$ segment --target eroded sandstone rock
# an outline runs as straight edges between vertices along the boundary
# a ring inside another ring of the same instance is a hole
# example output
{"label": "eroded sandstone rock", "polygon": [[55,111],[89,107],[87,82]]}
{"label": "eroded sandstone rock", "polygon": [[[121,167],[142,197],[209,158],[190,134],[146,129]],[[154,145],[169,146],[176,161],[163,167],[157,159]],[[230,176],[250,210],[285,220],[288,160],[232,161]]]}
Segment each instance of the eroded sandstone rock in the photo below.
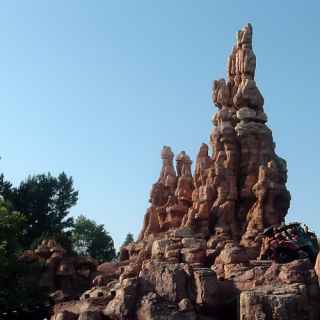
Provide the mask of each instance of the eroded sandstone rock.
{"label": "eroded sandstone rock", "polygon": [[193,294],[190,269],[187,264],[179,263],[158,262],[154,261],[150,261],[145,264],[139,276],[141,280],[142,291],[147,293],[147,292],[151,291],[156,293],[160,296],[171,302],[178,302],[185,298],[190,298]]}
{"label": "eroded sandstone rock", "polygon": [[[214,320],[303,319],[318,320],[320,295],[316,272],[320,275],[319,258],[315,268],[308,259],[300,259],[284,264],[269,260],[258,260],[265,228],[283,223],[290,204],[290,194],[286,187],[287,177],[287,162],[277,155],[271,129],[266,124],[268,119],[264,109],[264,100],[255,80],[256,59],[252,45],[253,28],[249,23],[237,33],[236,42],[229,57],[227,79],[213,81],[212,99],[218,110],[212,118],[213,127],[210,137],[211,155],[207,144],[202,144],[196,157],[194,175],[191,170],[192,160],[183,150],[176,157],[176,167],[173,162],[174,155],[170,147],[164,146],[161,152],[162,166],[158,180],[153,184],[150,194],[150,205],[145,215],[138,241],[121,248],[120,262],[106,263],[99,266],[93,283],[94,287],[84,292],[79,301],[67,303],[56,308],[56,313],[66,311],[82,317],[106,317],[113,320],[127,319],[134,320],[178,320],[182,319],[199,320]],[[38,253],[30,252],[25,255],[25,260],[33,260],[38,255],[52,259],[51,263],[59,275],[67,277],[76,272],[77,266],[61,264],[62,250],[53,244],[54,249],[39,248]],[[86,271],[82,270],[81,275],[86,277]]]}
{"label": "eroded sandstone rock", "polygon": [[98,262],[94,259],[90,257],[72,257],[67,255],[65,251],[55,240],[50,239],[48,240],[43,240],[35,250],[27,250],[19,257],[19,261],[26,264],[33,263],[41,263],[43,267],[42,271],[39,275],[35,275],[40,286],[47,289],[51,293],[50,296],[56,302],[61,302],[79,297],[83,291],[87,290],[91,285],[97,271]]}
{"label": "eroded sandstone rock", "polygon": [[293,284],[275,288],[268,286],[254,289],[242,292],[240,296],[240,320],[255,320],[259,319],[272,320],[315,320],[319,318],[318,308],[314,306],[317,301],[317,297],[312,293],[308,292],[308,288],[304,285],[300,284]]}
{"label": "eroded sandstone rock", "polygon": [[107,305],[103,311],[103,314],[107,316],[111,319],[117,320],[120,319],[122,320],[131,319],[134,317],[134,313],[136,309],[137,297],[137,290],[138,282],[136,278],[128,278],[121,281],[119,288],[115,291],[115,296]]}

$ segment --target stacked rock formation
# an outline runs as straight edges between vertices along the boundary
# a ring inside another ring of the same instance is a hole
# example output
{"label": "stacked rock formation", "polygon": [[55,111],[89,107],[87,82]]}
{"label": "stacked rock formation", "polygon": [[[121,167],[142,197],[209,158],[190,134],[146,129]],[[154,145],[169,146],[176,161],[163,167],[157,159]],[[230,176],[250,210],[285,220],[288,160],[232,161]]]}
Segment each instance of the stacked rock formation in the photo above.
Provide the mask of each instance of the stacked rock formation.
{"label": "stacked rock formation", "polygon": [[[214,82],[213,100],[219,111],[214,115],[213,122],[215,126],[211,135],[211,141],[214,151],[213,157],[216,179],[215,188],[220,191],[223,204],[218,203],[213,207],[212,218],[218,220],[218,225],[214,223],[215,233],[220,232],[230,236],[234,239],[240,237],[242,246],[258,249],[259,245],[257,237],[266,227],[282,224],[290,203],[290,193],[286,190],[287,171],[286,162],[276,155],[271,130],[266,126],[267,118],[263,108],[264,100],[255,82],[256,57],[252,49],[252,28],[249,24],[237,33],[237,40],[228,61],[228,80],[221,79]],[[258,252],[254,249],[253,255]]]}
{"label": "stacked rock formation", "polygon": [[186,216],[189,208],[192,204],[193,180],[191,170],[192,162],[187,154],[183,150],[176,158],[176,163],[177,175],[173,163],[174,154],[172,152],[170,147],[164,146],[161,153],[163,164],[158,181],[153,185],[150,194],[150,201],[151,205],[147,211],[144,221],[143,227],[138,240],[146,240],[156,236],[158,234],[167,231],[171,228],[177,228],[181,226],[183,218]]}
{"label": "stacked rock formation", "polygon": [[177,156],[177,175],[173,166],[173,154],[170,148],[165,146],[162,151],[163,167],[158,181],[151,191],[151,206],[148,211],[142,232],[139,239],[144,239],[150,234],[154,235],[172,228],[185,226],[204,230],[209,227],[210,233],[217,243],[223,240],[233,239],[249,249],[253,259],[258,254],[260,243],[257,237],[266,227],[281,225],[290,205],[290,194],[286,188],[287,173],[286,162],[276,155],[271,130],[266,126],[267,117],[263,110],[264,100],[255,82],[256,57],[252,49],[252,28],[249,24],[237,33],[237,41],[229,58],[228,67],[228,80],[221,79],[214,81],[212,100],[219,110],[212,119],[214,127],[210,137],[213,152],[212,156],[207,155],[209,151],[207,144],[202,144],[197,157],[195,172],[192,183],[190,158],[183,152]]}
{"label": "stacked rock formation", "polygon": [[51,298],[56,302],[64,301],[77,298],[80,296],[83,291],[91,287],[92,280],[97,276],[96,271],[98,264],[96,260],[90,257],[71,257],[67,255],[65,251],[55,240],[50,239],[48,240],[43,240],[39,246],[34,250],[26,250],[19,258],[19,262],[27,264],[40,263],[42,266],[41,274],[32,275],[36,278],[32,281],[37,281],[41,287],[47,289],[51,294]]}
{"label": "stacked rock formation", "polygon": [[286,162],[276,155],[272,132],[266,125],[267,117],[263,108],[264,100],[255,82],[256,58],[252,48],[252,28],[249,23],[237,35],[236,43],[228,60],[228,79],[214,80],[213,101],[219,110],[213,117],[213,128],[210,138],[213,151],[210,155],[208,145],[202,144],[196,159],[195,171],[192,176],[190,158],[183,150],[176,158],[176,167],[173,163],[174,155],[169,146],[163,147],[161,154],[163,164],[159,178],[152,187],[150,194],[150,206],[145,215],[142,229],[137,241],[121,249],[120,262],[102,264],[97,268],[98,276],[94,279],[92,288],[81,296],[80,300],[55,305],[53,319],[68,319],[157,320],[172,319],[206,320],[239,319],[245,320],[262,319],[274,320],[295,319],[319,320],[319,287],[312,263],[307,259],[299,259],[286,264],[258,260],[261,245],[262,231],[269,226],[277,226],[284,222],[290,203],[290,194],[286,188],[287,173]]}

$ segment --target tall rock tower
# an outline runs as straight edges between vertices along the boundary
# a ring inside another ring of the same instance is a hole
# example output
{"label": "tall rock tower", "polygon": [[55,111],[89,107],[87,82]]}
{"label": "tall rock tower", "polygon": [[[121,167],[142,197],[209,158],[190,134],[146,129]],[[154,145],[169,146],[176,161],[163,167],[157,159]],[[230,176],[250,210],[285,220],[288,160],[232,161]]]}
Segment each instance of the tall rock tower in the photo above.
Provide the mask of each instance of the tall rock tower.
{"label": "tall rock tower", "polygon": [[255,83],[256,57],[252,48],[252,26],[249,24],[237,33],[236,42],[228,61],[227,80],[222,79],[214,81],[213,92],[213,101],[219,110],[213,117],[214,126],[211,136],[211,142],[213,149],[213,159],[215,176],[211,187],[217,191],[217,197],[212,207],[211,214],[211,222],[214,234],[218,237],[222,235],[241,240],[241,244],[247,247],[256,247],[259,243],[256,238],[261,231],[270,226],[282,224],[290,203],[290,194],[286,188],[287,172],[286,161],[275,154],[275,145],[271,131],[266,124],[267,118],[263,108],[264,99]]}
{"label": "tall rock tower", "polygon": [[[263,108],[264,99],[255,83],[256,57],[252,48],[252,26],[249,24],[237,33],[236,43],[228,60],[227,79],[214,80],[212,98],[218,110],[212,120],[214,126],[210,137],[213,153],[209,156],[209,147],[205,144],[201,145],[196,161],[193,178],[190,173],[191,159],[183,152],[177,156],[177,166],[178,178],[173,165],[173,154],[169,146],[165,146],[162,151],[163,167],[158,181],[153,187],[151,194],[151,205],[145,218],[143,229],[139,239],[144,240],[151,237],[157,237],[162,233],[175,228],[190,228],[193,232],[206,234],[211,240],[213,250],[217,245],[229,240],[233,240],[245,247],[252,258],[258,255],[261,243],[259,236],[266,227],[281,225],[290,205],[290,194],[286,188],[287,173],[286,162],[276,155],[272,133],[266,124],[267,118]],[[181,175],[183,163],[187,164],[188,174]],[[161,198],[161,202],[153,200]]]}

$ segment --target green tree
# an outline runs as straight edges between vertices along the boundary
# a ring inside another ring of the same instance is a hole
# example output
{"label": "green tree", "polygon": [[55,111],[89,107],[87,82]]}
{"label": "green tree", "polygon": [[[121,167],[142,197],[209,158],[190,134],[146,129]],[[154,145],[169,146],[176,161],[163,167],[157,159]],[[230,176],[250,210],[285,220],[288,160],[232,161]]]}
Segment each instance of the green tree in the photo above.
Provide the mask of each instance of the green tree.
{"label": "green tree", "polygon": [[16,284],[14,280],[16,278],[17,266],[16,267],[17,256],[21,249],[17,240],[19,233],[22,229],[25,221],[24,217],[20,214],[16,212],[12,212],[8,203],[6,203],[1,197],[0,202],[0,310],[6,310],[6,305],[10,306],[13,302],[13,299],[16,289],[14,285]]}
{"label": "green tree", "polygon": [[9,199],[9,198],[12,193],[12,183],[6,180],[3,174],[1,174],[0,177],[0,195],[4,197],[4,199]]}
{"label": "green tree", "polygon": [[38,287],[37,281],[28,282],[26,279],[33,275],[38,274],[41,267],[40,265],[27,266],[19,262],[18,258],[22,248],[17,240],[24,228],[26,221],[25,217],[21,214],[12,210],[10,204],[1,198],[0,201],[0,310],[2,311],[26,308],[33,305],[42,303],[46,300],[47,296],[46,292]]}
{"label": "green tree", "polygon": [[134,242],[134,237],[132,233],[128,233],[126,236],[124,243],[123,242],[122,247],[127,245],[133,242]]}
{"label": "green tree", "polygon": [[1,251],[0,260],[0,275],[4,275],[1,268],[6,268],[11,257],[15,256],[17,252],[21,249],[17,240],[21,231],[22,231],[25,224],[25,217],[21,214],[12,210],[10,204],[0,197],[0,253]]}
{"label": "green tree", "polygon": [[56,178],[47,173],[29,177],[17,187],[13,187],[9,181],[5,180],[4,175],[0,175],[0,291],[0,310],[27,310],[37,305],[44,305],[48,300],[48,293],[46,289],[39,286],[38,275],[42,272],[44,265],[40,263],[24,263],[18,259],[22,251],[36,245],[42,238],[55,238],[66,249],[72,248],[71,241],[71,228],[73,224],[73,219],[67,217],[72,206],[76,204],[78,197],[78,191],[74,190],[72,178],[63,173]]}
{"label": "green tree", "polygon": [[2,185],[0,180],[0,193],[1,191],[1,186],[16,211],[23,212],[26,218],[26,224],[22,234],[21,241],[24,247],[28,247],[39,238],[43,237],[44,232],[47,236],[54,237],[64,237],[66,244],[71,238],[71,233],[66,231],[73,226],[73,218],[67,217],[70,212],[70,208],[76,204],[78,199],[78,192],[74,189],[72,177],[68,177],[64,172],[57,177],[52,176],[50,173],[46,174],[41,174],[28,177],[25,181],[21,182],[19,186],[15,188],[9,188],[2,177]]}
{"label": "green tree", "polygon": [[114,243],[112,238],[105,229],[103,225],[99,225],[94,221],[89,219],[82,215],[80,215],[75,221],[73,230],[72,231],[72,241],[75,251],[80,255],[88,255],[96,259],[101,262],[106,261],[110,261],[115,258],[115,254]]}

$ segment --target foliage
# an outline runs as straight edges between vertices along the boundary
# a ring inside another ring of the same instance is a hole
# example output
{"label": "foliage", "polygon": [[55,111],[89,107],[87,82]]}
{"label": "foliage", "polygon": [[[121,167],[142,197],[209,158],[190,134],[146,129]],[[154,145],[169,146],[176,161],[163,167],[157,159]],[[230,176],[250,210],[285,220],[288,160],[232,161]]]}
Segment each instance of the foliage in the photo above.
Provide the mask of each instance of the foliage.
{"label": "foliage", "polygon": [[0,200],[0,240],[1,244],[5,247],[7,252],[14,253],[18,245],[17,239],[21,230],[25,224],[25,217],[21,214],[19,212],[13,211],[11,205],[2,198]]}
{"label": "foliage", "polygon": [[0,175],[0,293],[0,310],[27,309],[38,304],[42,305],[48,300],[47,291],[39,286],[39,275],[43,267],[40,263],[26,264],[20,262],[18,258],[22,251],[36,245],[43,238],[54,238],[63,245],[65,249],[71,248],[71,231],[67,229],[73,226],[73,218],[67,218],[70,208],[77,203],[78,192],[74,190],[72,178],[62,172],[58,177],[54,177],[49,174],[42,174],[29,177],[17,187],[13,187],[11,183],[5,180],[4,175]]}
{"label": "foliage", "polygon": [[[45,266],[38,263],[27,264],[19,261],[20,254],[26,249],[35,249],[43,239],[54,239],[73,255],[73,247],[79,254],[90,255],[100,261],[111,261],[115,255],[114,243],[111,237],[102,225],[98,225],[93,221],[81,216],[74,222],[73,218],[68,217],[71,207],[77,203],[79,193],[74,188],[72,178],[62,173],[56,178],[49,173],[30,176],[15,187],[0,174],[0,311],[23,309],[27,310],[37,305],[44,305],[48,300],[48,291],[40,286],[39,276]],[[72,242],[74,239],[74,247]]]}
{"label": "foliage", "polygon": [[76,219],[72,233],[72,238],[75,251],[80,255],[89,255],[101,262],[104,261],[110,261],[115,257],[115,253],[114,244],[113,240],[106,230],[105,230],[103,225],[99,225],[94,221],[89,219],[82,215],[81,215]]}
{"label": "foliage", "polygon": [[[13,188],[11,184],[4,180],[3,175],[0,178],[0,192],[10,200],[15,210],[23,212],[26,218],[26,222],[24,230],[20,237],[20,241],[26,249],[38,238],[42,238],[44,233],[51,237],[63,234],[65,230],[73,226],[73,218],[67,218],[70,208],[76,204],[78,199],[78,192],[74,189],[72,177],[68,177],[63,171],[58,177],[54,177],[49,173],[30,176],[17,187]],[[65,242],[69,242],[70,248],[71,234],[64,234]]]}
{"label": "foliage", "polygon": [[1,174],[0,177],[0,195],[4,197],[4,199],[9,199],[10,196],[12,192],[12,183],[6,180],[3,174]]}
{"label": "foliage", "polygon": [[10,204],[2,199],[0,199],[0,310],[5,310],[19,308],[25,308],[29,305],[33,305],[43,301],[46,297],[46,293],[38,287],[36,281],[28,282],[24,280],[31,275],[38,275],[40,266],[35,264],[27,267],[18,261],[18,257],[21,252],[21,246],[17,240],[19,235],[23,231],[26,221],[25,217],[21,214],[12,210]]}
{"label": "foliage", "polygon": [[132,233],[128,233],[126,236],[124,243],[123,242],[122,247],[128,245],[130,243],[134,242],[134,237]]}

